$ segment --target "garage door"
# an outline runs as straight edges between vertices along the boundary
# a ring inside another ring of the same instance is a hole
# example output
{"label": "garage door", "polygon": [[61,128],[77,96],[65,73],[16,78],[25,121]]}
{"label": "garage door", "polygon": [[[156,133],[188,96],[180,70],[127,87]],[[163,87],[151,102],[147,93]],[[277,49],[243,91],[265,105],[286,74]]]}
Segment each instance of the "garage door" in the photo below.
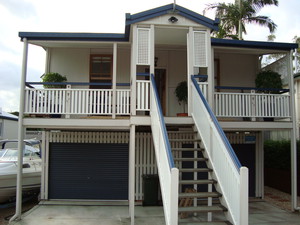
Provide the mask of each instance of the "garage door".
{"label": "garage door", "polygon": [[77,199],[100,200],[128,200],[128,144],[98,144],[76,143],[50,143],[49,160],[49,189],[48,193],[49,199]]}

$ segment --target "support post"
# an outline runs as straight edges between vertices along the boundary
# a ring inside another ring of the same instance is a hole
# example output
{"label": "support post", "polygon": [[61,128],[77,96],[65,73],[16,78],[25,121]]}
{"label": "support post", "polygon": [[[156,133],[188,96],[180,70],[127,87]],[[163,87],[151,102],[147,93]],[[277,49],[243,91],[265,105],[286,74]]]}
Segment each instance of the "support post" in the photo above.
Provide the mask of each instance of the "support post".
{"label": "support post", "polygon": [[154,25],[151,25],[150,28],[150,74],[154,74],[155,77],[155,34]]}
{"label": "support post", "polygon": [[17,176],[16,197],[16,210],[15,214],[10,220],[10,222],[15,220],[19,220],[21,219],[22,207],[22,177],[23,167],[22,169],[23,161],[24,137],[25,127],[24,129],[23,122],[24,113],[25,97],[25,86],[27,71],[28,49],[28,43],[26,38],[24,38],[23,41],[24,44],[23,49],[23,54],[22,69],[20,87],[20,97],[19,110],[18,131],[18,161]]}
{"label": "support post", "polygon": [[117,43],[114,43],[113,46],[113,71],[112,88],[113,92],[112,93],[112,118],[115,119],[116,117],[116,92],[116,86],[117,64]]}
{"label": "support post", "polygon": [[189,31],[187,35],[187,78],[188,96],[188,114],[190,117],[192,112],[191,93],[191,75],[194,75],[194,59],[193,54],[194,56],[194,50],[193,31],[193,27],[189,27]]}
{"label": "support post", "polygon": [[249,212],[249,208],[248,191],[249,193],[248,186],[248,168],[246,167],[241,167],[240,170],[240,220],[238,224],[244,225],[248,225]]}
{"label": "support post", "polygon": [[131,115],[135,116],[136,114],[136,71],[137,53],[137,25],[132,25],[132,34],[131,53]]}
{"label": "support post", "polygon": [[298,210],[300,210],[300,207],[298,207],[297,192],[297,154],[296,133],[296,122],[297,124],[295,113],[295,98],[293,74],[293,52],[292,49],[288,55],[288,76],[289,80],[290,98],[290,109],[292,121],[291,138],[291,197],[292,201],[291,202],[293,211]]}
{"label": "support post", "polygon": [[131,125],[130,129],[130,133],[129,152],[129,212],[131,220],[131,225],[134,225],[135,223],[134,217],[135,213],[135,125]]}

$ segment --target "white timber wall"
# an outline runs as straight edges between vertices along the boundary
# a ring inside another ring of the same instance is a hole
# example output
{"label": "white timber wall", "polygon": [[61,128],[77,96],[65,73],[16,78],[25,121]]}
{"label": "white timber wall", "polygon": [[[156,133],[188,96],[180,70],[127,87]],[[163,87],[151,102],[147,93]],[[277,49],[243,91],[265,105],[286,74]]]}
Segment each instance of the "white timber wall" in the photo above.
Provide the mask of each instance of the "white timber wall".
{"label": "white timber wall", "polygon": [[[219,76],[220,82],[220,86],[226,86],[247,87],[255,87],[255,81],[256,75],[258,71],[258,59],[256,55],[233,54],[219,53],[215,52],[215,58],[219,59],[220,67],[220,72]],[[233,90],[225,90],[227,91],[234,92]],[[237,92],[241,92],[238,89]]]}
{"label": "white timber wall", "polygon": [[18,121],[4,119],[0,119],[0,139],[17,139],[18,135],[17,136],[18,126]]}
{"label": "white timber wall", "polygon": [[[113,55],[113,49],[111,44],[111,48],[88,49],[64,48],[54,48],[50,50],[50,63],[49,72],[57,72],[67,77],[68,82],[89,82],[90,54],[109,54]],[[130,50],[125,48],[118,48],[117,56],[117,83],[130,83]],[[74,86],[71,88],[82,88],[84,86]],[[83,88],[89,88],[87,85]],[[117,88],[122,88],[121,86]]]}

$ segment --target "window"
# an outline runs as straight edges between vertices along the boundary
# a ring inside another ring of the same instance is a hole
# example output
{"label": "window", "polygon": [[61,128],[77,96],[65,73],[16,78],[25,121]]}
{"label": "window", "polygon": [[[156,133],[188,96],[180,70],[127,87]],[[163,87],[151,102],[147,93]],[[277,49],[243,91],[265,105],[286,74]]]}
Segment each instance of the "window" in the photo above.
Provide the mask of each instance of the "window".
{"label": "window", "polygon": [[112,55],[100,55],[96,54],[90,56],[90,82],[93,83],[108,83],[110,84],[101,86],[95,85],[91,85],[91,88],[103,89],[107,88],[111,88],[112,78]]}

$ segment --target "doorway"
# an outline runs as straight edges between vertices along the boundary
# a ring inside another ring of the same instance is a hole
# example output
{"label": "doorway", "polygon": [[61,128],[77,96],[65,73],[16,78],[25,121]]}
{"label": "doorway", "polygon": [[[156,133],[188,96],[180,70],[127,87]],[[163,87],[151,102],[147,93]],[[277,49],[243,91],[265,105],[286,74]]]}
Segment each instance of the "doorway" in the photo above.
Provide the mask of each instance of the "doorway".
{"label": "doorway", "polygon": [[163,114],[165,117],[166,113],[166,69],[155,69],[155,81],[157,88],[160,101],[162,108]]}

